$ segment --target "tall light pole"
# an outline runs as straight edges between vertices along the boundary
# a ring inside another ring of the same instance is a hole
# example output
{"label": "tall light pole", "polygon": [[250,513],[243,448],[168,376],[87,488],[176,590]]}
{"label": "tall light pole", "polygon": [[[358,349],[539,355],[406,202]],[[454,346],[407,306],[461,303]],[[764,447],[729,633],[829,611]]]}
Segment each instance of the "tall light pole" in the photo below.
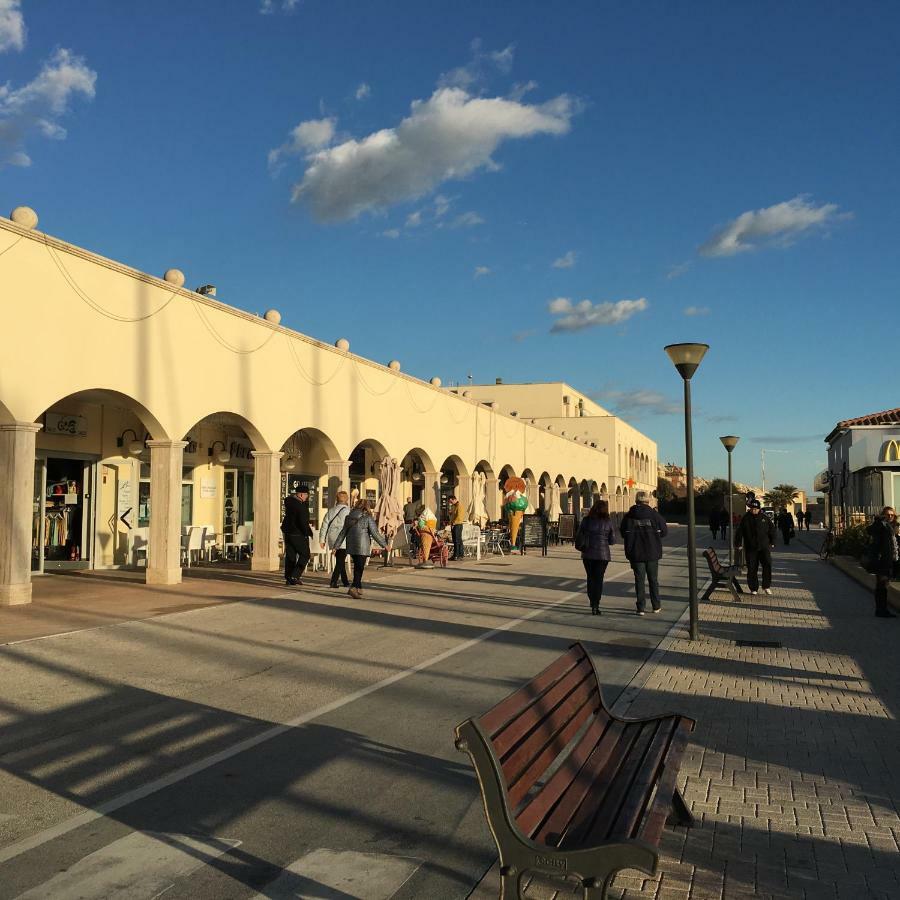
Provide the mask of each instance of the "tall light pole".
{"label": "tall light pole", "polygon": [[720,440],[727,451],[728,457],[729,523],[728,527],[729,541],[729,567],[734,565],[733,559],[734,555],[734,546],[733,529],[734,525],[733,508],[732,456],[732,452],[739,441],[739,437],[732,435],[720,437]]}
{"label": "tall light pole", "polygon": [[689,598],[690,640],[696,640],[699,636],[699,613],[697,591],[696,551],[693,469],[690,380],[710,346],[700,343],[679,343],[668,345],[664,348],[683,380],[684,390],[686,468],[687,482],[688,538],[687,548],[689,577]]}

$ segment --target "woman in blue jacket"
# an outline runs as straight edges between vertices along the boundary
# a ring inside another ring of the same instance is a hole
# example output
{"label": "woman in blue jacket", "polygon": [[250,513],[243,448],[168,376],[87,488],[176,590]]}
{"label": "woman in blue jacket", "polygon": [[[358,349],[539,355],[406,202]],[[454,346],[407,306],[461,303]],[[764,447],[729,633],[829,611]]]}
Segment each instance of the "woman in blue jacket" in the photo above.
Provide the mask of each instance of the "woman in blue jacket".
{"label": "woman in blue jacket", "polygon": [[599,605],[601,600],[605,573],[611,558],[610,545],[615,543],[615,529],[609,515],[608,502],[604,500],[597,500],[581,523],[576,538],[576,549],[580,550],[587,579],[587,591],[592,615],[601,615]]}
{"label": "woman in blue jacket", "polygon": [[378,529],[371,514],[371,505],[367,499],[359,499],[347,515],[343,525],[335,541],[336,546],[341,546],[345,541],[348,554],[352,557],[353,571],[353,580],[348,594],[355,599],[362,598],[362,579],[363,571],[370,555],[373,540],[383,548],[388,544]]}

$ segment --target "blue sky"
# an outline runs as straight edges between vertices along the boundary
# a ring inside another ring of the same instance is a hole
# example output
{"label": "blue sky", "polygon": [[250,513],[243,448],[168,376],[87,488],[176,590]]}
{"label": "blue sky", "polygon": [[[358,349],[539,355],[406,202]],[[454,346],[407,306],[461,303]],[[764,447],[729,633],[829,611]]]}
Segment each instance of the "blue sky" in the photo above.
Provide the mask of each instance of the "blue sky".
{"label": "blue sky", "polygon": [[223,301],[251,311],[280,308],[284,324],[329,342],[346,335],[355,352],[382,362],[398,357],[408,373],[454,381],[566,380],[619,412],[659,442],[661,460],[683,460],[681,385],[662,348],[668,342],[697,339],[712,346],[694,381],[696,470],[711,477],[726,469],[718,434],[736,432],[735,476],[758,483],[760,448],[786,452],[767,454],[767,479],[807,487],[824,462],[822,438],[839,419],[898,406],[892,311],[898,284],[900,97],[900,8],[894,3],[750,3],[343,2],[339,0],[117,3],[110,0],[0,0],[0,194],[7,207],[31,204],[48,232],[152,273],[179,266],[192,286],[212,282]]}

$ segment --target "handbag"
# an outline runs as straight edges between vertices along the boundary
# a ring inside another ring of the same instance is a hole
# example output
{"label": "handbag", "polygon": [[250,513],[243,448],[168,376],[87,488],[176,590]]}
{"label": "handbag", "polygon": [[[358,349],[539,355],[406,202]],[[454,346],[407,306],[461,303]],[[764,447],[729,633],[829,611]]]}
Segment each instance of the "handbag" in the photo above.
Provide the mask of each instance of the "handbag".
{"label": "handbag", "polygon": [[872,574],[876,574],[879,566],[879,556],[873,543],[870,539],[864,548],[860,558],[860,563],[866,572]]}
{"label": "handbag", "polygon": [[585,548],[585,541],[583,533],[583,526],[584,520],[582,520],[576,533],[574,540],[574,546],[577,551],[583,551]]}

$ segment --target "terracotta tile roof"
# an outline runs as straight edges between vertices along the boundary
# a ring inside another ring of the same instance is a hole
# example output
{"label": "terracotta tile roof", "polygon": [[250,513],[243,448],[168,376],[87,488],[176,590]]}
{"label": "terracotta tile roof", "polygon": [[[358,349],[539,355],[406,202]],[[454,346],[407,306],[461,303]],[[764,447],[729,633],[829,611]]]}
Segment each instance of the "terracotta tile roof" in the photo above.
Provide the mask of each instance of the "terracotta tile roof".
{"label": "terracotta tile roof", "polygon": [[869,414],[851,419],[841,421],[837,423],[836,429],[841,429],[855,426],[888,425],[900,424],[900,407],[888,410]]}

